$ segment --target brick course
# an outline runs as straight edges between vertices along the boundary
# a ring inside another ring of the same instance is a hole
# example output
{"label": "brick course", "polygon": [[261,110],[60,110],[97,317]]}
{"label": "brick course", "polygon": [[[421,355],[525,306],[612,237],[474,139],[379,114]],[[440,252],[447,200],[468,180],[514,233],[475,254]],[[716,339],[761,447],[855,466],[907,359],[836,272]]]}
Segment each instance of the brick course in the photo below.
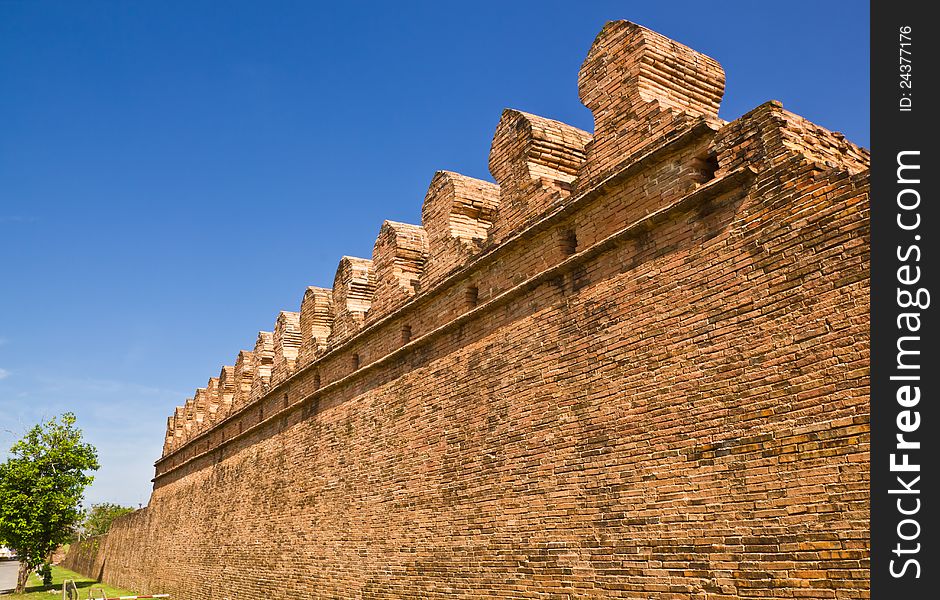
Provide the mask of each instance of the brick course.
{"label": "brick course", "polygon": [[605,25],[580,72],[580,96],[595,113],[595,136],[549,119],[507,110],[501,118],[489,160],[498,186],[442,171],[433,177],[419,226],[385,222],[371,260],[343,257],[332,290],[307,288],[299,313],[281,312],[274,329],[171,416],[149,506],[120,519],[93,547],[75,545],[65,564],[141,592],[171,592],[176,599],[293,598],[857,598],[868,597],[869,375],[868,152],[768,102],[729,124],[716,118],[725,78],[716,61],[629,22]]}

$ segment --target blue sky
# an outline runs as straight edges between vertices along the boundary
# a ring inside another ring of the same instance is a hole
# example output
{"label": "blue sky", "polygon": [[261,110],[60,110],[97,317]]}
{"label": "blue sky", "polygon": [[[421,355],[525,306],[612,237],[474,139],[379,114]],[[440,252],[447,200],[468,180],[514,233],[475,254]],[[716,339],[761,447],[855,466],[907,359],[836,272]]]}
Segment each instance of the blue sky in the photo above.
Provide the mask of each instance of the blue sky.
{"label": "blue sky", "polygon": [[591,114],[577,99],[577,71],[594,37],[606,20],[625,18],[643,24],[720,60],[728,81],[720,116],[730,121],[770,98],[865,147],[869,145],[868,2],[480,2],[319,3],[313,2],[60,2],[0,0],[0,392],[0,455],[33,423],[71,409],[99,451],[102,465],[87,502],[147,503],[167,415],[272,325],[279,309],[297,310],[305,285],[329,286],[341,255],[369,256],[383,219],[420,223],[420,205],[434,171],[445,168],[488,180],[487,154],[502,108],[513,107],[593,130]]}

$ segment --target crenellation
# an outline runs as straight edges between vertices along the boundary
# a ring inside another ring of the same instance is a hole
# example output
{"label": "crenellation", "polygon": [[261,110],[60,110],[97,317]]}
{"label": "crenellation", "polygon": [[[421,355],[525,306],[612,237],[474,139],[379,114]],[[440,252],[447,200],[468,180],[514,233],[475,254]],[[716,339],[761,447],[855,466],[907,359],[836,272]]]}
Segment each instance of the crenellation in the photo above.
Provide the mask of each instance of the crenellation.
{"label": "crenellation", "polygon": [[235,383],[235,388],[232,407],[232,413],[240,411],[249,403],[251,391],[253,384],[255,370],[254,365],[254,355],[252,351],[247,351],[243,350],[238,353],[234,367]]}
{"label": "crenellation", "polygon": [[428,240],[424,227],[391,221],[384,221],[374,246],[372,261],[375,286],[371,303],[365,319],[370,322],[375,321],[399,308],[402,304],[415,295],[420,289],[420,278],[429,255]]}
{"label": "crenellation", "polygon": [[495,133],[489,157],[489,170],[499,185],[500,201],[494,224],[489,233],[489,243],[496,244],[557,206],[571,195],[572,186],[585,159],[585,148],[592,138],[591,134],[561,122],[507,108],[503,113]]}
{"label": "crenellation", "polygon": [[595,40],[580,70],[578,81],[579,96],[583,104],[593,112],[595,124],[594,138],[587,148],[587,158],[578,176],[577,190],[589,189],[614,172],[646,145],[679,132],[702,120],[718,125],[724,123],[718,117],[718,110],[724,91],[724,73],[719,63],[713,59],[648,29],[627,21],[613,21],[606,24]]}
{"label": "crenellation", "polygon": [[206,399],[207,407],[203,425],[204,429],[213,425],[219,416],[218,413],[221,402],[221,398],[219,386],[219,377],[212,377],[207,381],[206,388]]}
{"label": "crenellation", "polygon": [[190,439],[195,429],[196,421],[196,414],[193,398],[187,398],[184,403],[183,407],[183,424],[181,441],[184,445]]}
{"label": "crenellation", "polygon": [[209,406],[208,396],[206,388],[197,388],[193,398],[193,426],[190,435],[192,436],[201,431],[206,423]]}
{"label": "crenellation", "polygon": [[165,456],[171,452],[174,448],[174,439],[176,427],[176,419],[175,414],[167,417],[167,423],[164,442],[161,456]]}
{"label": "crenellation", "polygon": [[273,334],[273,345],[274,349],[271,380],[271,385],[275,386],[286,379],[294,372],[302,342],[302,335],[300,327],[300,312],[281,311],[277,319]]}
{"label": "crenellation", "polygon": [[375,278],[372,260],[354,257],[344,256],[339,263],[334,280],[332,292],[332,302],[334,314],[329,341],[329,346],[334,346],[349,338],[362,327],[367,313],[371,306],[375,287]]}
{"label": "crenellation", "polygon": [[302,339],[299,353],[298,362],[301,368],[312,362],[318,354],[326,349],[332,326],[333,314],[333,302],[331,289],[310,286],[306,290],[301,304],[300,319],[300,327]]}
{"label": "crenellation", "polygon": [[438,171],[432,179],[422,206],[422,224],[427,234],[429,250],[420,279],[421,289],[430,289],[456,269],[465,265],[480,251],[495,220],[499,202],[499,187],[492,183],[447,171]]}
{"label": "crenellation", "polygon": [[235,396],[237,385],[234,366],[222,366],[218,379],[219,395],[219,400],[218,421],[229,415],[231,411]]}
{"label": "crenellation", "polygon": [[186,421],[185,410],[185,406],[178,406],[174,408],[173,421],[174,426],[173,439],[171,445],[171,451],[174,451],[182,446],[185,442],[185,438],[186,430],[185,425]]}
{"label": "crenellation", "polygon": [[273,332],[260,331],[258,334],[252,354],[252,361],[253,373],[249,398],[249,402],[253,402],[264,396],[270,388],[274,354]]}

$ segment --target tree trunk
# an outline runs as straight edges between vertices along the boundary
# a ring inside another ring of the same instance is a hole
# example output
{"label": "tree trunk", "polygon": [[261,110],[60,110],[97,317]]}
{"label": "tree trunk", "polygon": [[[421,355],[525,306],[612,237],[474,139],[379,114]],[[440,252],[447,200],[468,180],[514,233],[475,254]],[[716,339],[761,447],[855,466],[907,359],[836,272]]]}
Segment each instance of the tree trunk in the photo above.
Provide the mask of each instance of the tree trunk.
{"label": "tree trunk", "polygon": [[30,571],[31,570],[25,562],[19,562],[19,569],[17,579],[17,584],[15,592],[17,594],[24,594]]}

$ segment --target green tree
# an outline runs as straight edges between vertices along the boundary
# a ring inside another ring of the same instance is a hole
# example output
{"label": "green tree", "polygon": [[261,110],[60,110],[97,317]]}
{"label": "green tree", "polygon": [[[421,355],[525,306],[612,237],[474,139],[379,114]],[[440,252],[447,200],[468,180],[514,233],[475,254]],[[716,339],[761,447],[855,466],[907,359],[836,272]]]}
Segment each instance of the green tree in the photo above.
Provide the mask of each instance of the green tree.
{"label": "green tree", "polygon": [[21,562],[17,583],[16,593],[24,593],[29,572],[49,560],[51,553],[68,539],[82,515],[79,506],[85,489],[94,479],[88,472],[99,468],[95,447],[83,441],[81,430],[75,427],[75,416],[70,412],[36,425],[10,449],[10,456],[0,467],[0,541],[15,551]]}
{"label": "green tree", "polygon": [[112,523],[116,518],[134,511],[133,508],[110,503],[101,503],[99,504],[92,504],[91,508],[86,511],[85,518],[82,524],[82,532],[84,536],[95,536],[107,533]]}

